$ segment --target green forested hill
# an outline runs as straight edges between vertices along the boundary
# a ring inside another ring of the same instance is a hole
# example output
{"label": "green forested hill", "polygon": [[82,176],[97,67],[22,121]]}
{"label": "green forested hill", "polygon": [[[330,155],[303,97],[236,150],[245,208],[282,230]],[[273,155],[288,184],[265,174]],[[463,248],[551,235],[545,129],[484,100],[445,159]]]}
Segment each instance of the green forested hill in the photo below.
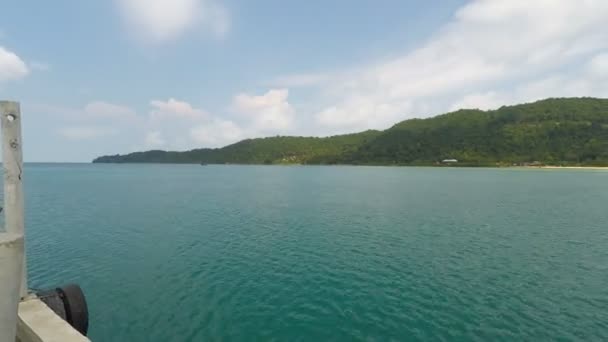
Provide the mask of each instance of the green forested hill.
{"label": "green forested hill", "polygon": [[495,111],[462,110],[426,119],[415,119],[403,121],[382,132],[374,131],[324,138],[300,137],[277,137],[245,140],[219,149],[201,149],[184,152],[152,151],[96,158],[93,162],[220,163],[261,164],[266,163],[351,164],[398,165],[432,165],[444,159],[457,159],[460,165],[506,165],[528,163],[536,161],[551,165],[608,165],[608,100],[591,98],[545,99],[534,103],[503,107]]}
{"label": "green forested hill", "polygon": [[182,152],[149,151],[145,152],[138,152],[125,155],[104,156],[97,158],[92,162],[101,163],[197,163],[220,164],[228,163],[241,164],[271,164],[322,163],[336,162],[339,156],[353,153],[361,146],[372,141],[381,132],[370,130],[364,132],[323,138],[315,137],[293,137],[283,136],[252,139],[248,139],[217,149],[198,149]]}

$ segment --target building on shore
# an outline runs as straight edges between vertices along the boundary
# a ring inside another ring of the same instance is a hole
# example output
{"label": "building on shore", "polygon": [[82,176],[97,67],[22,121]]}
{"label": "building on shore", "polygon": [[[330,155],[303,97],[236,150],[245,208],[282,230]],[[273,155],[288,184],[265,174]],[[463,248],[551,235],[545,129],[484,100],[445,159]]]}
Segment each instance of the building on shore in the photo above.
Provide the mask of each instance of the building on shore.
{"label": "building on shore", "polygon": [[451,164],[458,163],[458,160],[456,159],[446,159],[442,160],[442,163],[445,164]]}

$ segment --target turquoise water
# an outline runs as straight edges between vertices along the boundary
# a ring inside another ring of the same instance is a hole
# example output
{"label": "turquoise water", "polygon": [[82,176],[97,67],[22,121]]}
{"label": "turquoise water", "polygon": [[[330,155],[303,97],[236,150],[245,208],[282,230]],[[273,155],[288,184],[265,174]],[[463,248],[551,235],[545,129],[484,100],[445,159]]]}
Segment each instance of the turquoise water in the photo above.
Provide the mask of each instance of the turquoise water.
{"label": "turquoise water", "polygon": [[91,309],[91,336],[94,341],[201,341],[446,340],[579,340],[608,340],[608,171],[351,167],[202,166],[192,165],[38,165],[26,165],[25,177],[30,285],[42,288],[75,281],[84,288]]}

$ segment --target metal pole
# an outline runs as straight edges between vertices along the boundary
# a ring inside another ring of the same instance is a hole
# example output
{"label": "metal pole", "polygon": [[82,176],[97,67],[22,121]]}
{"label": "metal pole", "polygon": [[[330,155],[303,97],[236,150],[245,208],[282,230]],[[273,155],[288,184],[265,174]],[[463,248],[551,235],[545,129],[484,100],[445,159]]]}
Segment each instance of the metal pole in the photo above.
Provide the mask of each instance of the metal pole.
{"label": "metal pole", "polygon": [[23,267],[24,249],[23,236],[9,233],[0,233],[0,341],[15,341],[17,327],[18,307],[20,300],[20,289]]}
{"label": "metal pole", "polygon": [[[24,201],[22,189],[23,173],[22,147],[21,126],[21,115],[19,103],[10,101],[0,101],[0,114],[1,120],[2,142],[4,177],[4,209],[6,232],[24,237]],[[27,275],[25,251],[21,262],[22,266],[22,277],[20,280],[20,295],[23,299],[27,294]]]}

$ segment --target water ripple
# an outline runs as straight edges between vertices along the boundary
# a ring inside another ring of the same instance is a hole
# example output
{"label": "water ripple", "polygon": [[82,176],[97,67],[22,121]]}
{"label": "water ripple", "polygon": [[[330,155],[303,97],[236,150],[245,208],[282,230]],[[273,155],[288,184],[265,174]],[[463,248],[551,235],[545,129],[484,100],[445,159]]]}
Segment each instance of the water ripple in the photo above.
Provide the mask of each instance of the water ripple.
{"label": "water ripple", "polygon": [[608,271],[608,234],[604,228],[608,218],[608,175],[567,172],[511,172],[502,170],[318,167],[307,168],[140,165],[97,165],[75,166],[28,165],[26,182],[29,272],[32,285],[40,288],[78,281],[86,292],[91,311],[91,335],[95,341],[287,341],[336,340],[386,341],[421,340],[453,341],[572,340],[608,340]]}

